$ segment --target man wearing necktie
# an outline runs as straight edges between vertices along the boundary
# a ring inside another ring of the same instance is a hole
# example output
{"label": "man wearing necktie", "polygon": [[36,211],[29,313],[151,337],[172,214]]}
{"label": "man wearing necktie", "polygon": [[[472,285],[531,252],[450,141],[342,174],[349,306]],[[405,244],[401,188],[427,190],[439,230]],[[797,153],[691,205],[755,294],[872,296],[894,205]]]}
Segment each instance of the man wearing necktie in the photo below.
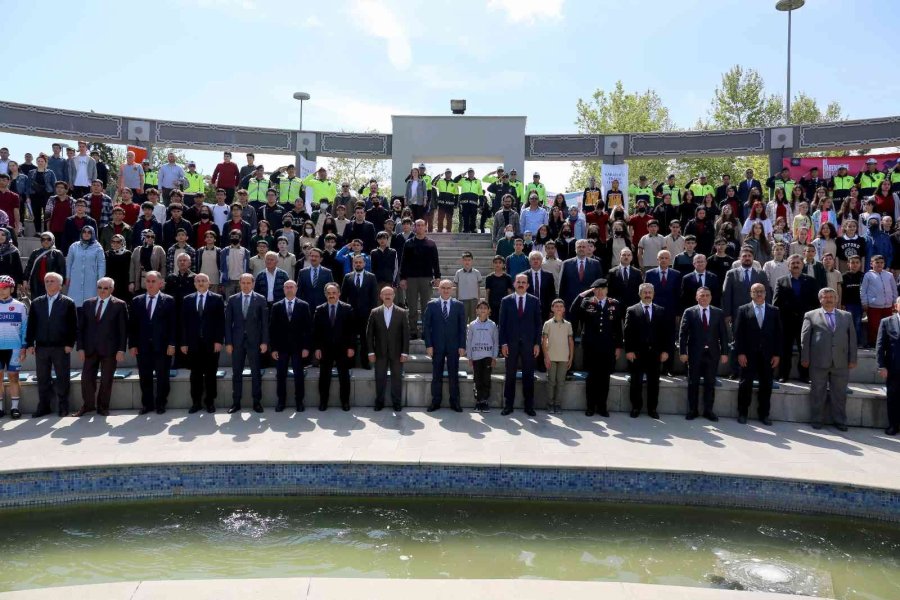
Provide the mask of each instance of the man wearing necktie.
{"label": "man wearing necktie", "polygon": [[[658,266],[648,270],[645,275],[645,282],[653,285],[654,289],[653,302],[663,307],[665,316],[669,321],[667,328],[674,333],[677,329],[677,319],[680,312],[681,290],[681,273],[671,267],[671,253],[667,250],[660,250],[656,255]],[[667,360],[662,363],[661,374],[671,374],[674,357],[674,353],[669,353]]]}
{"label": "man wearing necktie", "polygon": [[[113,296],[114,282],[110,277],[104,277],[97,281],[97,296],[86,300],[79,311],[79,320],[77,349],[83,362],[81,382],[83,405],[74,415],[79,417],[96,410],[102,416],[108,415],[114,374],[117,364],[123,360],[127,343],[127,308],[125,302]],[[99,395],[97,391],[97,378],[98,368],[100,372]]]}
{"label": "man wearing necktie", "polygon": [[[752,247],[745,246],[741,248],[739,256],[740,264],[727,272],[724,280],[722,298],[722,307],[725,314],[726,324],[734,331],[734,322],[740,307],[751,301],[750,292],[752,286],[757,283],[761,283],[765,287],[767,299],[771,299],[770,283],[766,274],[760,270],[753,269],[754,256]],[[732,352],[731,363],[731,379],[737,378],[739,369],[735,354]]]}
{"label": "man wearing necktie", "polygon": [[431,403],[426,411],[432,412],[441,407],[443,392],[443,375],[446,368],[449,385],[449,401],[451,409],[457,412],[461,412],[459,385],[459,358],[465,355],[466,347],[466,333],[465,310],[463,303],[451,297],[454,287],[452,281],[445,279],[438,284],[439,297],[428,302],[422,317],[423,331],[427,354],[432,360]]}
{"label": "man wearing necktie", "polygon": [[766,303],[766,287],[761,283],[754,283],[750,289],[751,302],[739,307],[734,323],[734,350],[740,370],[738,397],[738,422],[742,424],[747,423],[754,379],[759,382],[758,399],[758,416],[763,425],[772,425],[769,417],[770,403],[773,381],[773,370],[779,366],[783,332],[779,310],[773,305]]}
{"label": "man wearing necktie", "polygon": [[624,346],[629,364],[630,381],[629,392],[632,409],[629,416],[636,419],[640,414],[643,404],[643,381],[646,376],[647,388],[647,413],[651,418],[659,419],[657,408],[659,396],[660,367],[674,351],[674,332],[672,328],[672,320],[665,314],[667,309],[654,302],[654,286],[650,283],[644,283],[639,288],[640,302],[628,308],[625,319],[624,330]]}
{"label": "man wearing necktie", "polygon": [[821,308],[806,313],[801,329],[801,365],[810,369],[810,399],[813,429],[820,429],[824,426],[826,402],[830,399],[831,414],[836,428],[840,431],[846,431],[846,399],[849,371],[856,367],[857,359],[857,339],[850,313],[836,308],[837,292],[830,288],[823,288],[817,293]]}
{"label": "man wearing necktie", "polygon": [[361,367],[365,369],[371,369],[368,358],[370,350],[367,344],[366,328],[368,321],[369,313],[378,305],[377,282],[375,275],[365,269],[365,259],[363,255],[355,255],[352,260],[352,270],[345,275],[341,287],[341,301],[353,307],[354,311],[351,326],[352,332],[359,347],[357,354]]}
{"label": "man wearing necktie", "polygon": [[680,360],[688,366],[688,408],[687,420],[692,420],[699,416],[699,388],[701,376],[704,380],[703,389],[703,416],[711,421],[719,421],[713,410],[716,378],[719,363],[726,364],[728,360],[728,332],[721,309],[711,305],[712,293],[708,287],[699,287],[696,292],[697,304],[684,312],[680,327],[679,344]]}
{"label": "man wearing necktie", "polygon": [[190,370],[190,389],[192,405],[188,412],[192,414],[199,411],[204,404],[208,413],[215,413],[215,401],[217,397],[217,380],[216,376],[225,333],[225,303],[222,296],[211,291],[209,277],[203,273],[197,273],[194,278],[195,292],[187,295],[182,302],[182,315],[181,352],[187,356]]}
{"label": "man wearing necktie", "polygon": [[313,346],[316,358],[319,362],[319,411],[326,410],[329,402],[332,373],[332,369],[336,367],[338,374],[340,390],[339,394],[342,410],[350,411],[350,372],[355,354],[355,342],[352,326],[352,322],[354,309],[348,304],[340,301],[340,289],[337,283],[331,282],[325,285],[326,302],[316,308],[313,320]]}
{"label": "man wearing necktie", "polygon": [[504,406],[501,415],[508,415],[513,412],[516,388],[517,370],[521,367],[522,379],[522,389],[526,414],[531,417],[537,416],[534,410],[534,378],[535,360],[539,354],[542,325],[539,302],[535,296],[527,293],[529,283],[527,274],[523,273],[516,276],[514,283],[515,292],[502,299],[500,311],[499,340],[502,355],[505,359]]}
{"label": "man wearing necktie", "polygon": [[288,366],[292,368],[294,383],[294,399],[296,410],[300,412],[304,411],[305,385],[304,362],[309,356],[312,345],[312,315],[308,304],[296,296],[298,287],[296,281],[288,280],[283,285],[285,297],[272,306],[270,322],[270,339],[273,358],[276,362],[276,389],[277,399],[275,412],[283,411],[286,403]]}
{"label": "man wearing necktie", "polygon": [[[779,310],[783,330],[781,355],[779,365],[779,378],[782,383],[786,382],[790,376],[793,361],[794,343],[799,350],[801,329],[805,314],[819,306],[817,297],[818,287],[814,278],[802,272],[803,262],[801,255],[795,254],[788,258],[789,275],[781,278],[776,282],[773,303]],[[801,382],[808,382],[809,378],[808,370],[798,363],[798,377]]]}
{"label": "man wearing necktie", "polygon": [[163,281],[162,275],[156,271],[148,271],[145,276],[145,293],[137,296],[133,299],[130,320],[129,344],[133,355],[137,357],[137,361],[142,399],[141,416],[155,409],[157,414],[165,413],[170,384],[170,376],[169,372],[172,358],[175,353],[175,305],[172,297],[161,292]]}
{"label": "man wearing necktie", "polygon": [[[567,308],[567,319],[572,320],[571,308],[579,294],[590,289],[591,284],[602,275],[601,262],[595,258],[588,257],[588,240],[577,240],[575,244],[575,256],[564,261],[560,276],[559,297],[563,299]],[[547,310],[547,315],[543,320],[549,319],[549,304]],[[555,296],[551,296],[551,303]],[[573,328],[577,324],[573,322]]]}
{"label": "man wearing necktie", "polygon": [[262,356],[268,351],[269,337],[268,310],[265,297],[253,291],[254,285],[254,276],[246,272],[239,277],[240,291],[229,298],[225,309],[225,334],[224,338],[226,351],[232,356],[232,405],[228,410],[229,414],[240,411],[243,392],[243,372],[245,364],[249,365],[252,387],[253,411],[262,413],[261,364]]}

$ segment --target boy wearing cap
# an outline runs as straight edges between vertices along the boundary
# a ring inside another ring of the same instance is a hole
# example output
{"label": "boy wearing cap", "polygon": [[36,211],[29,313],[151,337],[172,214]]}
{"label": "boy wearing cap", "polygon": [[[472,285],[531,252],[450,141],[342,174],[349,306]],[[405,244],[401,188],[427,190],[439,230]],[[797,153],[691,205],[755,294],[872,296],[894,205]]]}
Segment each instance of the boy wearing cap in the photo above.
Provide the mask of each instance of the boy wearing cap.
{"label": "boy wearing cap", "polygon": [[[27,329],[27,310],[24,304],[12,297],[16,287],[15,279],[7,275],[1,275],[0,280],[0,383],[5,375],[9,377],[10,415],[13,420],[21,417],[19,406],[20,395],[19,376],[19,368],[25,354],[25,337]],[[4,416],[2,391],[0,393],[0,419]]]}

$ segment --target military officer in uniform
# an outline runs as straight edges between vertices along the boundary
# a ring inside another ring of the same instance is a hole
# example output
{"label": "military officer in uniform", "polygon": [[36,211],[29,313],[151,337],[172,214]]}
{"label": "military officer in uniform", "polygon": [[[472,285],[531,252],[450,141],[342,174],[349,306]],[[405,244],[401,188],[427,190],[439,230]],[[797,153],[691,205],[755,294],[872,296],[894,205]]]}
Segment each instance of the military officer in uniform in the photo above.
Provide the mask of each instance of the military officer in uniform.
{"label": "military officer in uniform", "polygon": [[608,289],[607,280],[602,278],[594,281],[591,288],[578,295],[573,302],[570,311],[584,326],[582,341],[584,365],[588,373],[586,384],[586,416],[593,416],[595,412],[604,417],[609,417],[607,406],[610,376],[615,369],[615,363],[620,356],[624,346],[622,324],[624,310],[618,301],[607,296]]}

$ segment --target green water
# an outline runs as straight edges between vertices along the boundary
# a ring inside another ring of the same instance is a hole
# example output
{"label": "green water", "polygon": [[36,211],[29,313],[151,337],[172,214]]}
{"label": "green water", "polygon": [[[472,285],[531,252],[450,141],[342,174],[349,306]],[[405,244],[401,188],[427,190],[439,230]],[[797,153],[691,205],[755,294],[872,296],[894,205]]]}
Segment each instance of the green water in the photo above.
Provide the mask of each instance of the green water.
{"label": "green water", "polygon": [[896,600],[900,597],[900,529],[883,524],[757,512],[592,503],[466,500],[321,498],[300,497],[185,500],[96,504],[53,508],[0,511],[1,590],[126,580],[313,576],[334,577],[446,578],[542,578],[572,580],[605,580],[727,588],[731,580],[722,574],[722,562],[736,558],[776,563],[782,568],[823,574],[837,599]]}

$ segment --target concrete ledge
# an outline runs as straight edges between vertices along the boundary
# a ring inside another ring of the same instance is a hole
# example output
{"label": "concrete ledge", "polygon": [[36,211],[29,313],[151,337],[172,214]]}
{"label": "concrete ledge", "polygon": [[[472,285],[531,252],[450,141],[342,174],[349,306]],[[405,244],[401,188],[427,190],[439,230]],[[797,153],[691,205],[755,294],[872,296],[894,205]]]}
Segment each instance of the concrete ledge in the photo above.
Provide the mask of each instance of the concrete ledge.
{"label": "concrete ledge", "polygon": [[[130,600],[170,600],[174,598],[189,598],[195,600],[344,600],[359,598],[370,600],[400,600],[406,598],[427,598],[431,600],[458,600],[462,598],[488,598],[492,600],[545,600],[549,598],[565,598],[569,600],[696,600],[784,600],[783,594],[630,583],[532,580],[472,580],[301,578],[279,579],[227,579],[125,582],[50,588],[2,593],[0,600]],[[790,596],[801,600],[809,596]]]}

